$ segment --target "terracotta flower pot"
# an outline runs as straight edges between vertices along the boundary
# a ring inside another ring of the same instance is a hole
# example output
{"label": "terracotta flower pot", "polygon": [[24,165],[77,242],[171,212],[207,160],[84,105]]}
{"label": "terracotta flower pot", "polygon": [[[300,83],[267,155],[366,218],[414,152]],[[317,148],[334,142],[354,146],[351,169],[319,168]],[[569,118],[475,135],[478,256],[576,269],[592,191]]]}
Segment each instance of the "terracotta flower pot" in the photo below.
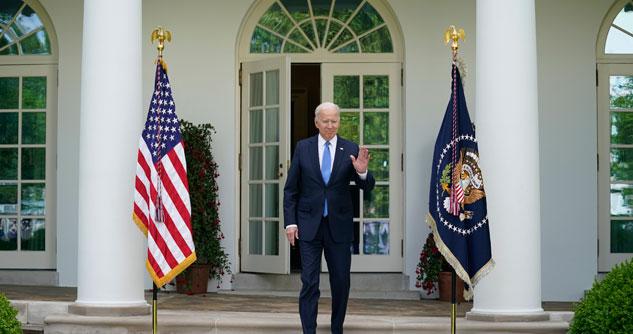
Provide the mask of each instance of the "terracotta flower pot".
{"label": "terracotta flower pot", "polygon": [[205,265],[193,264],[178,276],[177,275],[176,282],[177,292],[190,295],[195,294],[199,294],[206,293],[209,279],[210,265]]}
{"label": "terracotta flower pot", "polygon": [[[439,272],[439,300],[449,302],[451,301],[451,272]],[[457,294],[456,299],[457,302],[464,302],[465,300],[463,296],[464,286],[464,282],[457,276],[456,289]]]}

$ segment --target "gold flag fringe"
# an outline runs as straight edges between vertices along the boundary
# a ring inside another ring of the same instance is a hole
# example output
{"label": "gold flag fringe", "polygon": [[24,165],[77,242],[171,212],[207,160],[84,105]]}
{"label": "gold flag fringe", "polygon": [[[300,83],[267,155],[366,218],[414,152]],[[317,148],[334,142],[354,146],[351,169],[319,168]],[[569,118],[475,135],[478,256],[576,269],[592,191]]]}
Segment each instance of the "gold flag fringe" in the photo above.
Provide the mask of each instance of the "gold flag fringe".
{"label": "gold flag fringe", "polygon": [[478,282],[494,268],[495,264],[494,260],[492,258],[471,278],[458,260],[453,254],[443,241],[437,229],[436,223],[433,217],[428,212],[426,222],[431,227],[436,245],[441,253],[449,264],[453,267],[456,273],[470,288],[464,291],[464,298],[467,300],[471,300],[473,296],[473,288]]}

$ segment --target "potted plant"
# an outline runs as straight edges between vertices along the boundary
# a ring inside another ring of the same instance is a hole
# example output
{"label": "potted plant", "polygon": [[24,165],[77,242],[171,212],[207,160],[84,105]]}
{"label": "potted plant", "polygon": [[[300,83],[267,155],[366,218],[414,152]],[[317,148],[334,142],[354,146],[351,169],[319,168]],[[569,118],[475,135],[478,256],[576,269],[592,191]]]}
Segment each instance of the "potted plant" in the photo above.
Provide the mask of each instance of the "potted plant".
{"label": "potted plant", "polygon": [[197,261],[180,274],[176,280],[178,292],[190,294],[207,292],[208,279],[217,280],[218,288],[224,274],[231,274],[229,258],[220,242],[224,237],[221,229],[219,214],[219,200],[218,187],[216,179],[219,175],[218,166],[213,157],[211,149],[212,135],[215,131],[211,124],[202,124],[196,125],[180,119],[180,124],[187,164],[187,173],[191,206],[191,222]]}
{"label": "potted plant", "polygon": [[[432,233],[429,233],[426,240],[420,255],[419,262],[416,271],[417,276],[416,287],[421,288],[425,291],[421,293],[421,298],[426,299],[435,299],[439,298],[440,301],[450,301],[451,291],[451,279],[452,269],[440,252],[436,244]],[[463,293],[464,289],[464,283],[458,276],[456,288],[457,294],[457,301],[464,301]]]}
{"label": "potted plant", "polygon": [[442,268],[443,257],[436,246],[432,233],[429,233],[427,237],[424,245],[420,254],[419,261],[416,270],[417,279],[416,280],[416,287],[421,288],[425,291],[421,293],[421,297],[427,299],[434,299],[438,297],[438,290],[439,274]]}

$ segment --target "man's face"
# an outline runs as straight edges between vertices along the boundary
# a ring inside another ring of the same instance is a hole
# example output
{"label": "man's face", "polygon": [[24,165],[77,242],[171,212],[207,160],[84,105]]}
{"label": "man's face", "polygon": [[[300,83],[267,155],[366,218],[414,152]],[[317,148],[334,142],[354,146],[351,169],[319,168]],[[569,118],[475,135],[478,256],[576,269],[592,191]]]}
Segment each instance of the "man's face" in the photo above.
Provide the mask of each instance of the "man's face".
{"label": "man's face", "polygon": [[339,125],[340,118],[335,108],[325,108],[320,110],[318,117],[316,117],[315,122],[316,126],[319,130],[320,135],[327,141],[331,140],[337,133]]}

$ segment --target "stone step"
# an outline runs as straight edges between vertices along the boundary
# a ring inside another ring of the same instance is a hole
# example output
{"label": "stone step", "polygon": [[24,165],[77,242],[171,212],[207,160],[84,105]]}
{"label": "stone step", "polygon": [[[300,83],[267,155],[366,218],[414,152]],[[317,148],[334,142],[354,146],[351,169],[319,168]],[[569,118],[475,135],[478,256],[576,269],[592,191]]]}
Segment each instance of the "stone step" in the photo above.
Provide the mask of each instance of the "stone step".
{"label": "stone step", "polygon": [[[234,275],[233,282],[233,289],[237,291],[251,290],[264,291],[270,290],[275,291],[299,291],[301,287],[300,273],[292,273],[287,275],[279,274],[267,274],[239,273]],[[409,291],[409,276],[399,273],[351,273],[351,291],[368,292],[382,292]],[[330,291],[329,281],[329,277],[327,273],[322,273],[320,277],[320,291]]]}
{"label": "stone step", "polygon": [[[420,295],[418,291],[362,291],[350,290],[350,298],[357,299],[377,299],[400,300],[420,300]],[[298,297],[299,293],[299,290],[268,290],[264,291],[254,290],[219,290],[218,294],[244,295],[263,296],[286,297]],[[330,298],[331,296],[330,290],[321,290],[321,297]]]}
{"label": "stone step", "polygon": [[[159,311],[158,322],[159,333],[232,333],[282,333],[297,333],[302,331],[298,314],[276,313],[215,312],[176,311]],[[151,333],[151,316],[123,317],[90,317],[65,314],[56,314],[46,317],[45,333],[50,334],[75,333]],[[449,333],[451,320],[447,317],[398,317],[350,315],[345,320],[345,333],[351,334],[396,333],[406,334],[421,333]],[[487,333],[566,333],[569,327],[568,322],[557,320],[534,322],[489,322],[471,321],[460,317],[457,321],[458,333],[480,334]],[[329,333],[329,323],[330,319],[328,315],[319,315],[317,333]]]}

